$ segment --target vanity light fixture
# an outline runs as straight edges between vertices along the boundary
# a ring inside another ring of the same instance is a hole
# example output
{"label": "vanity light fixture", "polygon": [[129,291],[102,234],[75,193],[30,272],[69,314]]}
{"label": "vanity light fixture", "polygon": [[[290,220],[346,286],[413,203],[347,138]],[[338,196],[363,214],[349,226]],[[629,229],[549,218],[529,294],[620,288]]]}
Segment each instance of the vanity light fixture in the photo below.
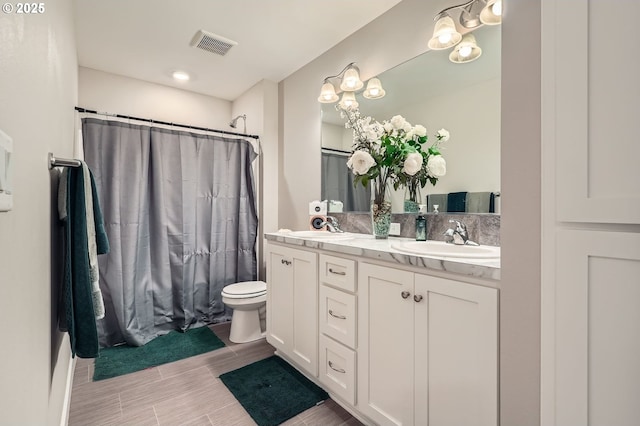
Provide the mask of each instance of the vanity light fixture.
{"label": "vanity light fixture", "polygon": [[348,91],[344,91],[343,94],[339,104],[342,108],[349,108],[347,107],[357,108],[359,105],[355,97],[355,92]]}
{"label": "vanity light fixture", "polygon": [[[339,80],[340,84],[339,88],[344,92],[340,104],[343,105],[352,105],[356,107],[359,105],[355,99],[355,92],[363,88],[364,84],[360,78],[358,67],[354,63],[350,63],[341,71],[336,75],[327,77],[324,79],[318,101],[322,103],[333,103],[340,99],[336,92],[336,88],[331,80],[334,79]],[[379,79],[375,78],[374,81],[369,83],[364,94],[365,98],[374,99],[383,97],[385,94]]]}
{"label": "vanity light fixture", "polygon": [[502,15],[502,0],[488,0],[485,7],[483,9],[480,14],[480,20],[486,25],[497,25],[501,23]]}
{"label": "vanity light fixture", "polygon": [[348,65],[344,73],[340,87],[344,91],[350,91],[354,92],[362,88],[364,85],[360,78],[359,69],[353,64]]}
{"label": "vanity light fixture", "polygon": [[433,50],[442,50],[456,46],[454,50],[449,56],[451,61],[457,63],[464,63],[472,61],[478,58],[482,51],[477,45],[474,37],[463,37],[457,29],[451,14],[459,11],[458,23],[464,29],[474,29],[483,24],[488,25],[497,25],[501,23],[502,13],[502,0],[470,0],[464,3],[446,8],[439,12],[434,18],[436,22],[433,34],[427,45]]}
{"label": "vanity light fixture", "polygon": [[368,81],[366,90],[363,92],[363,96],[367,99],[378,99],[384,97],[386,93],[382,87],[381,83],[379,79],[374,77]]}
{"label": "vanity light fixture", "polygon": [[317,100],[322,103],[332,103],[338,101],[339,98],[335,91],[335,88],[332,83],[325,79],[321,91],[320,95]]}
{"label": "vanity light fixture", "polygon": [[438,16],[435,26],[433,35],[428,44],[429,48],[433,50],[443,50],[454,46],[461,41],[462,35],[456,30],[454,22],[447,12],[442,12]]}
{"label": "vanity light fixture", "polygon": [[477,46],[475,37],[472,33],[467,33],[462,39],[460,43],[455,46],[454,50],[450,53],[449,58],[452,62],[457,63],[465,63],[470,62],[480,57],[482,53],[481,48]]}

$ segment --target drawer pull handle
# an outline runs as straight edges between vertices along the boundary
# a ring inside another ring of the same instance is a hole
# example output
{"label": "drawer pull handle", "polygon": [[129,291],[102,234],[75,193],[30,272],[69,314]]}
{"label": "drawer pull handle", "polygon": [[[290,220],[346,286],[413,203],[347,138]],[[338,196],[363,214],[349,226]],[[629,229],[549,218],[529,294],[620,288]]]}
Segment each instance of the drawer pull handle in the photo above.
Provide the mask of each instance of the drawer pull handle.
{"label": "drawer pull handle", "polygon": [[338,315],[334,314],[332,310],[330,308],[329,313],[330,315],[336,318],[341,319],[346,319],[346,316]]}
{"label": "drawer pull handle", "polygon": [[423,297],[422,295],[414,295],[414,300],[415,302],[419,302],[422,301]]}
{"label": "drawer pull handle", "polygon": [[281,263],[288,266],[289,264],[290,266],[292,262],[284,259],[281,259]]}
{"label": "drawer pull handle", "polygon": [[406,291],[402,291],[401,294],[401,295],[403,299],[407,299],[410,295],[410,292]]}
{"label": "drawer pull handle", "polygon": [[329,272],[333,274],[338,275],[345,276],[346,274],[346,272],[342,271],[335,271],[331,268],[329,268]]}
{"label": "drawer pull handle", "polygon": [[345,373],[347,372],[343,369],[337,368],[334,367],[332,362],[330,361],[328,361],[328,364],[330,368],[339,373]]}

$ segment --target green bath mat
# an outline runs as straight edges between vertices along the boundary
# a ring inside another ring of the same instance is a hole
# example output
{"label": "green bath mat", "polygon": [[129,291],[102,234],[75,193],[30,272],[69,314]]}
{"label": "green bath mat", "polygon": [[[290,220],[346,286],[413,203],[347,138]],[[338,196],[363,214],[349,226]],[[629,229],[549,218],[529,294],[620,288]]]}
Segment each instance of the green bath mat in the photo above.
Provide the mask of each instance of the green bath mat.
{"label": "green bath mat", "polygon": [[99,357],[95,359],[93,380],[96,381],[110,378],[134,372],[208,352],[226,346],[207,326],[197,328],[189,330],[185,333],[174,331],[154,339],[143,346],[135,347],[124,345],[101,349]]}
{"label": "green bath mat", "polygon": [[309,380],[279,357],[273,356],[219,376],[227,387],[259,426],[273,426],[278,425],[311,407],[328,398],[328,394]]}

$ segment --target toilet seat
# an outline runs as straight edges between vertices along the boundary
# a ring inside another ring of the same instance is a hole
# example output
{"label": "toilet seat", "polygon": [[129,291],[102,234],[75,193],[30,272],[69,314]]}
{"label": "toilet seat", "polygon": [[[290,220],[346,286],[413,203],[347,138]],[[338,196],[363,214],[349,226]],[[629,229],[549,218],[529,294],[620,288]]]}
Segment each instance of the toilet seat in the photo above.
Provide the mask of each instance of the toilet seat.
{"label": "toilet seat", "polygon": [[246,281],[225,286],[222,291],[222,296],[231,299],[247,299],[266,295],[266,283],[263,281]]}

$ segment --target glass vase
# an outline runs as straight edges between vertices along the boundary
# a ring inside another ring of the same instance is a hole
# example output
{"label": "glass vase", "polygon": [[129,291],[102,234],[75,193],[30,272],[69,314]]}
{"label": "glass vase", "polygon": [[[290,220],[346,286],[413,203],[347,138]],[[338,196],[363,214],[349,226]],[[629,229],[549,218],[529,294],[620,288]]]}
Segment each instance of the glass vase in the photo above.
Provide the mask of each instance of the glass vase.
{"label": "glass vase", "polygon": [[379,204],[372,200],[371,207],[372,231],[376,239],[388,239],[391,220],[391,202],[386,199]]}
{"label": "glass vase", "polygon": [[384,239],[388,238],[391,219],[392,206],[390,189],[384,185],[380,186],[378,182],[376,188],[375,184],[372,190],[372,197],[370,210],[372,223],[372,233],[376,239]]}
{"label": "glass vase", "polygon": [[419,212],[419,207],[421,199],[420,187],[418,186],[415,187],[407,186],[405,187],[404,208],[404,212],[409,213],[415,213]]}

